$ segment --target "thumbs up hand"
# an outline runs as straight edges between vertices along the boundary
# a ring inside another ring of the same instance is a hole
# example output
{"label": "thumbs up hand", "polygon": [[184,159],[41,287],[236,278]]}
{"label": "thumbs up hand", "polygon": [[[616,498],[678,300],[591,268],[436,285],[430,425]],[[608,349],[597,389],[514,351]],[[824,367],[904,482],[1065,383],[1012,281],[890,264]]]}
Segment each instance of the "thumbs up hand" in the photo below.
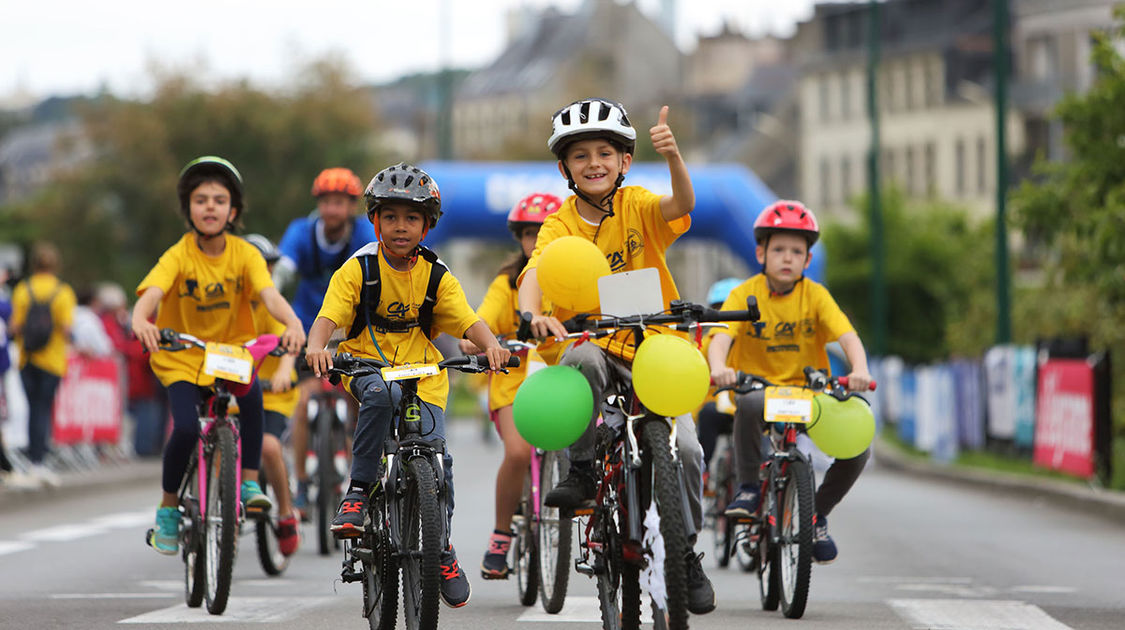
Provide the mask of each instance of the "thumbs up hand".
{"label": "thumbs up hand", "polygon": [[666,105],[661,108],[657,124],[650,129],[651,140],[657,153],[669,160],[679,156],[679,151],[673,134],[667,122],[669,107]]}

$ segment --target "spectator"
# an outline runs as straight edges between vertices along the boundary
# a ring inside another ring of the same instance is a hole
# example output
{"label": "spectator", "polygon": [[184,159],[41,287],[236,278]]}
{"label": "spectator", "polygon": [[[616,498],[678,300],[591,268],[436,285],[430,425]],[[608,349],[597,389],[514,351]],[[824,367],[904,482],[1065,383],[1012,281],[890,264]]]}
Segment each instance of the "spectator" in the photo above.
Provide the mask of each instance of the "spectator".
{"label": "spectator", "polygon": [[28,425],[29,442],[28,451],[32,475],[48,485],[58,485],[58,477],[43,464],[49,442],[55,393],[67,366],[67,341],[72,323],[76,298],[72,289],[56,276],[61,265],[59,250],[51,243],[39,243],[33,247],[30,260],[32,276],[16,286],[12,298],[12,335],[20,350],[21,379],[28,399],[29,412]]}
{"label": "spectator", "polygon": [[111,356],[115,349],[102,321],[95,309],[97,308],[94,291],[90,288],[82,288],[77,295],[77,305],[74,310],[71,338],[73,349],[84,356],[91,358],[105,358]]}

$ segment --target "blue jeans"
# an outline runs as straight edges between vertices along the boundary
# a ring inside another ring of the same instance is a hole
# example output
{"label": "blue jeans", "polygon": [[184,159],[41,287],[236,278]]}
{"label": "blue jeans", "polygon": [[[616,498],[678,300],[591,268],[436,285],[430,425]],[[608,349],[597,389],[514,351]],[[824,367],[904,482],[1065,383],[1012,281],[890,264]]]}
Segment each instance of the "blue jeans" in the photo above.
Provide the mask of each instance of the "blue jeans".
{"label": "blue jeans", "polygon": [[[353,445],[353,455],[351,478],[355,481],[372,484],[380,480],[380,466],[384,450],[384,444],[389,434],[392,416],[401,399],[402,391],[400,385],[394,384],[388,388],[380,373],[356,378],[351,383],[351,393],[360,403]],[[443,409],[436,405],[420,400],[420,432],[427,438],[440,438],[443,451],[445,444],[445,422]],[[444,477],[447,493],[447,516],[451,524],[454,505],[453,495],[452,456],[446,451],[443,456]]]}
{"label": "blue jeans", "polygon": [[61,379],[58,375],[45,371],[29,362],[21,371],[21,379],[29,405],[28,434],[29,438],[28,451],[29,460],[34,464],[40,464],[46,455],[51,431],[53,407],[56,391]]}

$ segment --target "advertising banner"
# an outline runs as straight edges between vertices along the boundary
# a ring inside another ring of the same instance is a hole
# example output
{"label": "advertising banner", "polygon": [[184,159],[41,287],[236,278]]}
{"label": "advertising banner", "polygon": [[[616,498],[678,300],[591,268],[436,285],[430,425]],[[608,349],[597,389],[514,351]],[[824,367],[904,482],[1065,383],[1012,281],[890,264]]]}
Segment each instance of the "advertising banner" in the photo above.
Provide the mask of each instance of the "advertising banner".
{"label": "advertising banner", "polygon": [[68,360],[67,374],[60,383],[55,400],[52,440],[59,445],[117,443],[120,436],[122,412],[122,397],[118,364],[113,358],[95,359],[72,354]]}
{"label": "advertising banner", "polygon": [[1038,381],[1038,410],[1034,438],[1033,460],[1038,465],[1083,477],[1092,477],[1094,473],[1094,370],[1085,359],[1048,359],[1040,366]]}

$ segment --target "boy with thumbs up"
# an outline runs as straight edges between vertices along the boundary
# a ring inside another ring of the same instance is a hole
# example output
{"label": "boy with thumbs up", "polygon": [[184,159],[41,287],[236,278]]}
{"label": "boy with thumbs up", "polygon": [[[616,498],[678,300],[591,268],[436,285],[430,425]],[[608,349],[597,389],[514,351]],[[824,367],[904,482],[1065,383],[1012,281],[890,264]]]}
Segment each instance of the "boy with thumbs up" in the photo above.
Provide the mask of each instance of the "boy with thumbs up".
{"label": "boy with thumbs up", "polygon": [[[695,198],[691,180],[667,120],[669,107],[663,106],[650,133],[653,148],[667,161],[673,194],[660,196],[639,186],[621,186],[631,166],[637,135],[622,104],[597,98],[574,101],[556,112],[552,118],[553,131],[547,145],[558,160],[558,167],[574,194],[553,214],[546,218],[537,238],[536,247],[518,281],[520,310],[532,314],[531,328],[536,337],[548,339],[538,349],[546,361],[554,362],[562,349],[560,363],[578,368],[590,384],[596,404],[587,431],[569,448],[570,474],[544,498],[547,505],[571,510],[594,499],[596,488],[594,465],[594,422],[609,391],[611,373],[630,378],[634,349],[631,334],[566,347],[550,339],[561,340],[567,333],[557,317],[542,314],[542,294],[537,275],[539,256],[548,243],[565,236],[578,236],[593,242],[605,256],[613,273],[652,267],[658,270],[665,309],[679,295],[665,259],[665,250],[690,227]],[[677,451],[681,461],[694,530],[702,531],[702,452],[690,413],[677,419]],[[686,554],[689,590],[688,609],[694,614],[703,614],[715,609],[715,593],[701,566],[700,556],[689,549]]]}

